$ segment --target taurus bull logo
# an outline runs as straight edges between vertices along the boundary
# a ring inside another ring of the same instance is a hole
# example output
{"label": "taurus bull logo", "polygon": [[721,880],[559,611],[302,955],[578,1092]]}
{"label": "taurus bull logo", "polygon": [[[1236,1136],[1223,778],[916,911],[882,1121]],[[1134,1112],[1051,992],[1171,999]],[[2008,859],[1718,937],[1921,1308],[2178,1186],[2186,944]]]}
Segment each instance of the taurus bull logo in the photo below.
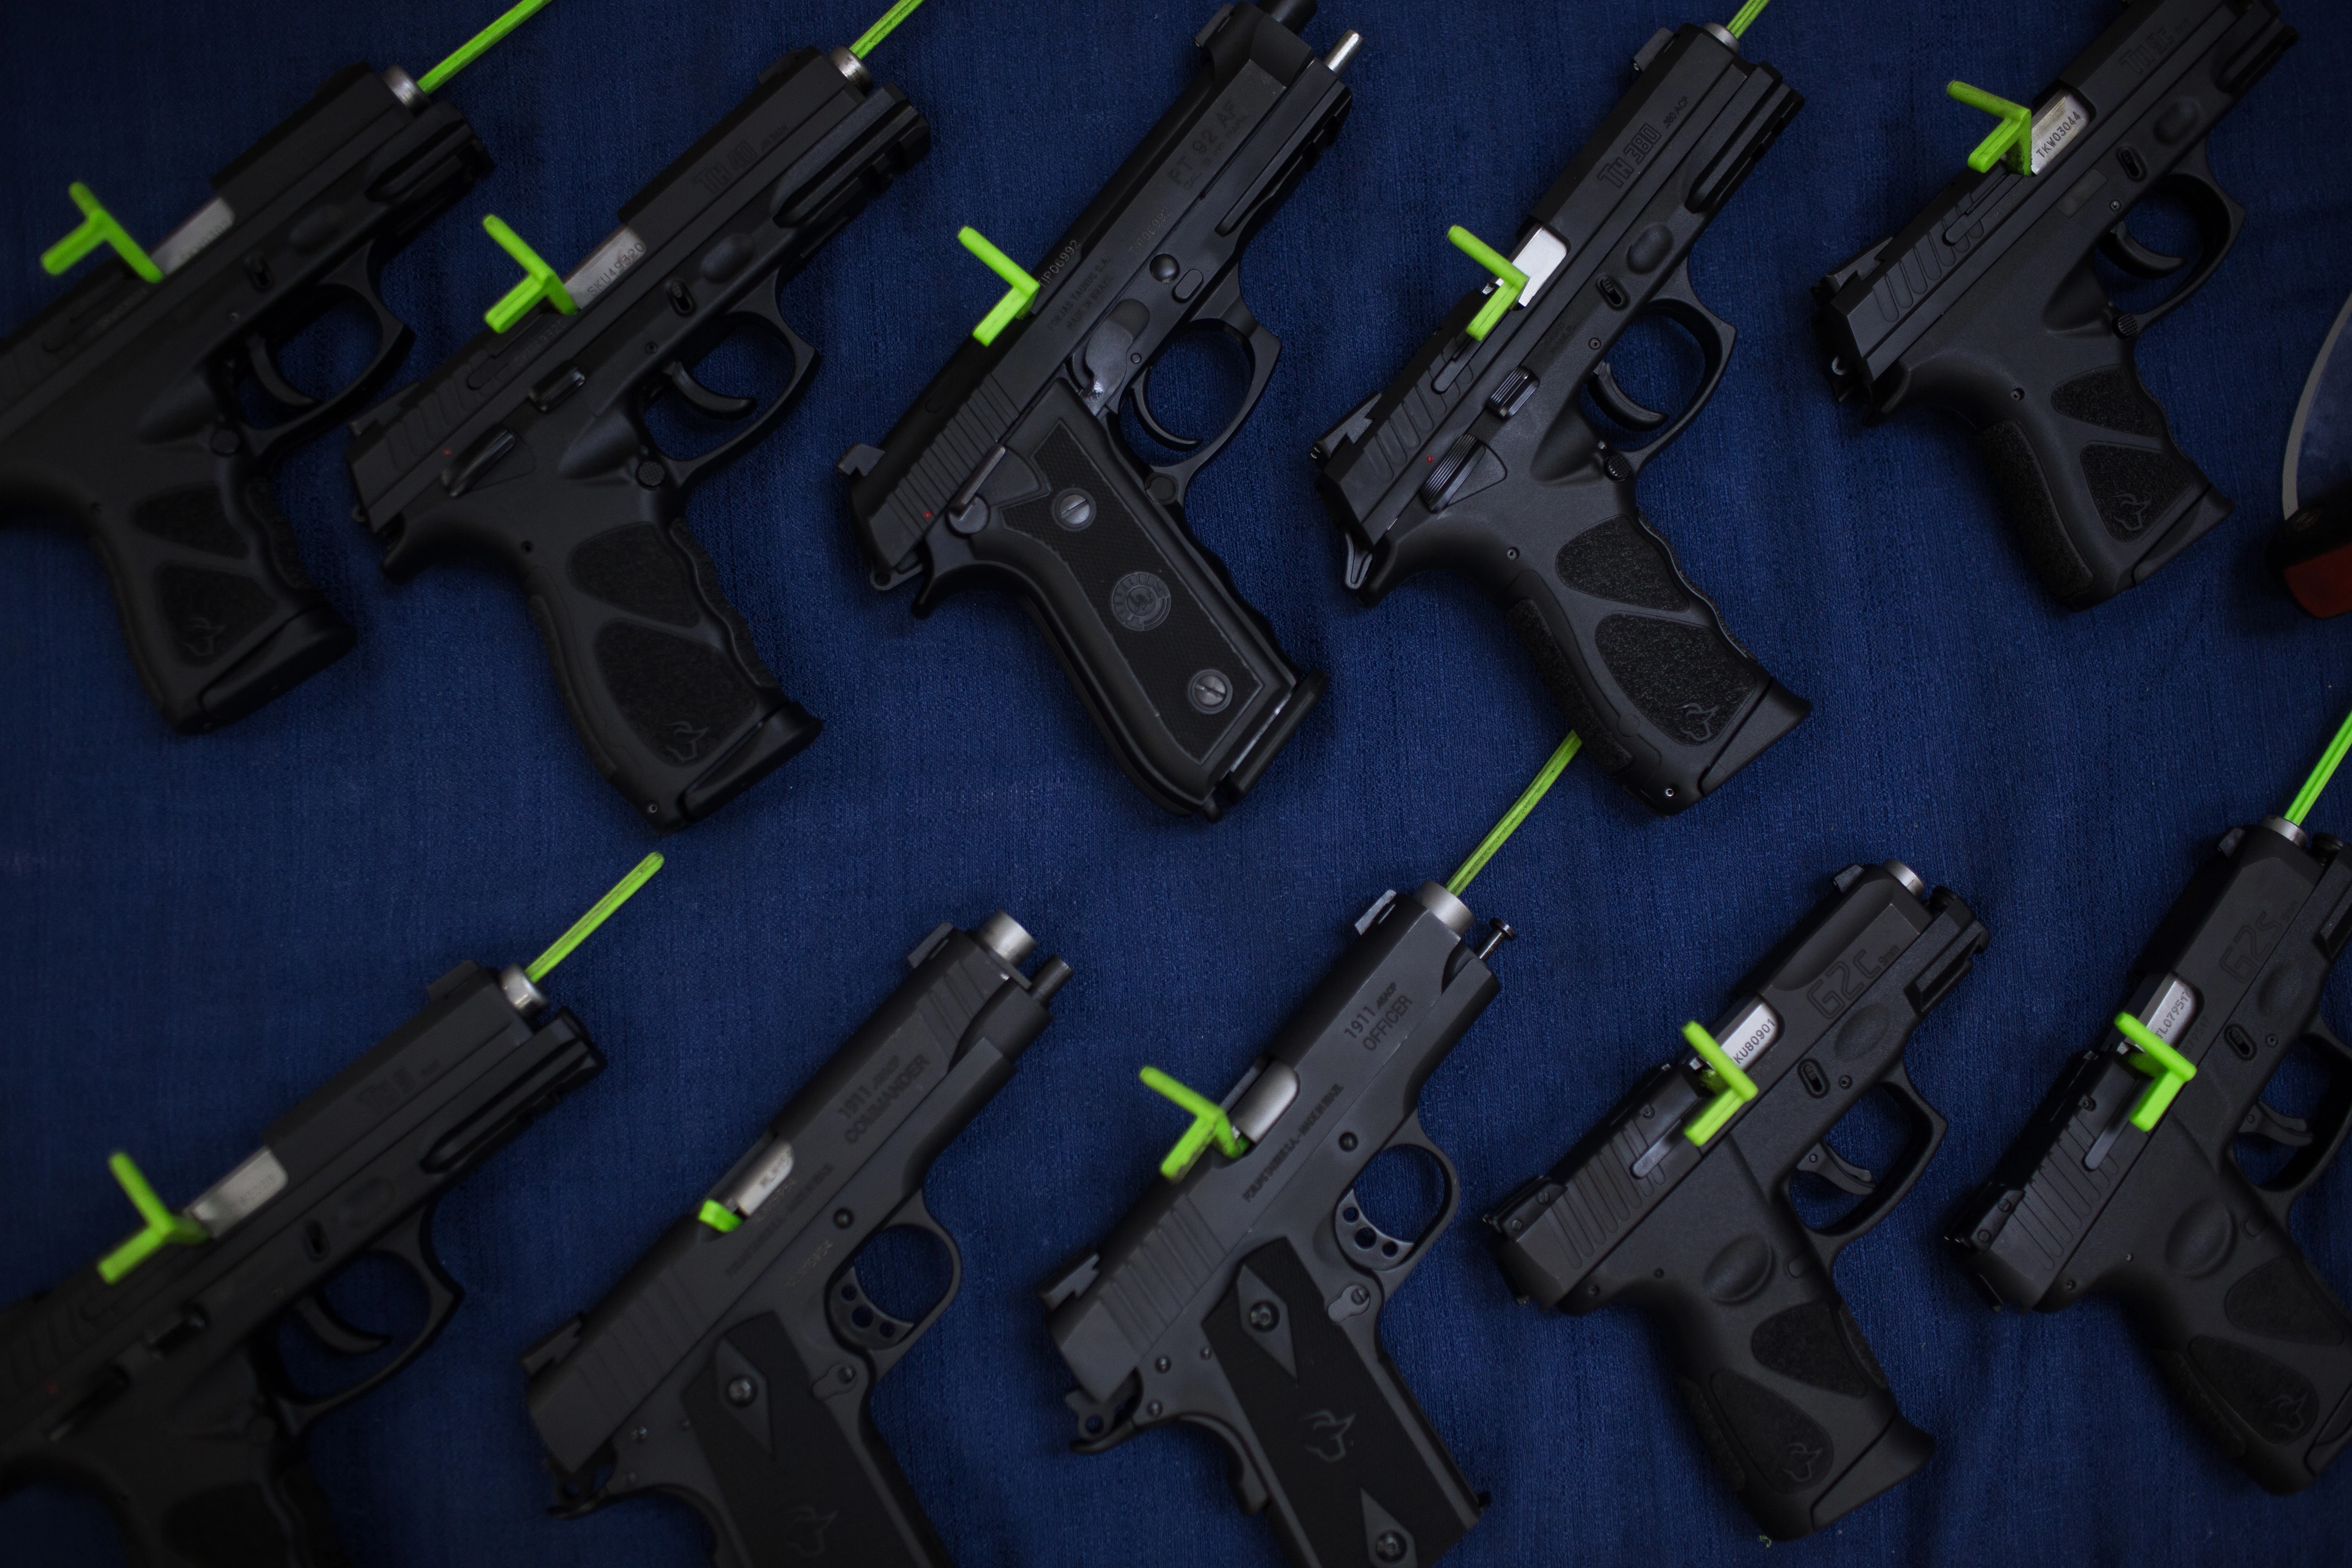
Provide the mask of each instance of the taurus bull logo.
{"label": "taurus bull logo", "polygon": [[813,1558],[824,1555],[825,1551],[824,1534],[838,1519],[838,1510],[820,1512],[814,1506],[803,1504],[793,1509],[784,1521],[784,1537],[786,1543],[797,1556]]}
{"label": "taurus bull logo", "polygon": [[1356,1417],[1352,1415],[1340,1416],[1327,1409],[1310,1413],[1302,1419],[1310,1436],[1303,1446],[1307,1453],[1327,1463],[1337,1464],[1346,1457],[1348,1450],[1348,1435]]}

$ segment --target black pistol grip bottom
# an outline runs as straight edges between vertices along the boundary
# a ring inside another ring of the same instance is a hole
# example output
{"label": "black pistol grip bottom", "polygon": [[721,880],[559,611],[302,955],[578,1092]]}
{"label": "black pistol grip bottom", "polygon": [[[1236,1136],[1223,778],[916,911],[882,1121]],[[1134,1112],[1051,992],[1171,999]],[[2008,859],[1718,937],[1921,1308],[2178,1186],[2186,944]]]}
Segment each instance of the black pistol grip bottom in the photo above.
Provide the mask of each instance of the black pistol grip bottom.
{"label": "black pistol grip bottom", "polygon": [[633,521],[589,535],[559,564],[534,564],[524,574],[530,603],[577,731],[595,764],[659,832],[670,831],[708,816],[810,743],[822,726],[783,694],[752,647],[749,628],[719,593],[711,562],[681,522]]}
{"label": "black pistol grip bottom", "polygon": [[1811,1534],[1911,1476],[1932,1455],[1933,1442],[1901,1415],[1876,1359],[1793,1213],[1762,1195],[1744,1166],[1712,1159],[1700,1167],[1604,1265],[1645,1309],[1656,1312],[1675,1356],[1679,1385],[1711,1458],[1762,1529],[1776,1541]]}
{"label": "black pistol grip bottom", "polygon": [[2125,1287],[2124,1294],[2157,1359],[2194,1415],[2222,1450],[2266,1489],[2284,1496],[2307,1487],[2352,1438],[2352,1320],[2284,1230],[2250,1201],[2239,1208],[2209,1197],[2185,1207],[2164,1241],[2161,1264]]}
{"label": "black pistol grip bottom", "polygon": [[162,1522],[167,1554],[149,1557],[152,1568],[175,1568],[182,1563],[199,1568],[350,1568],[350,1563],[335,1539],[325,1497],[306,1466],[297,1459],[272,1478],[231,1480],[186,1496],[173,1505]]}
{"label": "black pistol grip bottom", "polygon": [[737,1324],[722,1336],[708,1366],[687,1384],[682,1401],[720,1496],[697,1500],[724,1550],[714,1558],[757,1568],[815,1560],[859,1564],[859,1568],[948,1568],[950,1559],[869,1418],[871,1380],[863,1358],[847,1352],[813,1362],[795,1344],[776,1316],[769,1313]]}
{"label": "black pistol grip bottom", "polygon": [[1282,652],[1268,624],[1239,596],[1223,565],[1192,538],[1179,517],[1145,490],[1112,436],[1058,380],[1016,429],[986,489],[991,521],[969,541],[974,562],[1013,581],[1125,771],[1164,809],[1214,819],[1253,786],[1322,690],[1321,678],[1298,670]]}
{"label": "black pistol grip bottom", "polygon": [[1808,716],[1811,705],[1775,681],[1727,632],[1713,603],[1684,576],[1670,547],[1637,511],[1611,517],[1571,536],[1550,562],[1524,562],[1505,598],[1506,617],[1528,650],[1569,726],[1578,731],[1595,763],[1659,815],[1675,815],[1717,788]]}
{"label": "black pistol grip bottom", "polygon": [[120,501],[102,501],[87,526],[110,576],[126,636],[142,682],[168,721],[184,733],[202,733],[243,717],[341,658],[353,645],[353,634],[304,573],[290,529],[275,506],[267,479],[240,458],[205,460],[218,472]]}
{"label": "black pistol grip bottom", "polygon": [[1963,413],[1976,427],[1979,450],[1990,469],[2007,519],[2032,568],[2050,591],[2071,608],[2086,608],[2140,583],[2231,515],[2233,508],[2173,440],[2166,415],[2138,377],[2131,340],[2105,333],[2084,344],[2073,341],[2036,374],[1970,389]]}
{"label": "black pistol grip bottom", "polygon": [[98,1454],[109,1478],[107,1500],[122,1527],[126,1555],[136,1568],[352,1568],[337,1541],[326,1499],[294,1443],[272,1415],[251,1347],[226,1359],[173,1414],[106,1423]]}
{"label": "black pistol grip bottom", "polygon": [[1212,1310],[1203,1327],[1265,1466],[1273,1523],[1292,1563],[1305,1568],[1428,1568],[1454,1545],[1479,1516],[1482,1507],[1384,1352],[1368,1360],[1350,1333],[1333,1319],[1307,1268],[1288,1241],[1275,1241],[1244,1258],[1234,1284]]}
{"label": "black pistol grip bottom", "polygon": [[1675,1344],[1681,1390],[1717,1467],[1763,1530],[1775,1540],[1790,1541],[1810,1534],[1906,1479],[1931,1457],[1934,1443],[1900,1415],[1874,1357],[1848,1310],[1818,1266],[1806,1258],[1807,1274],[1792,1280],[1780,1264],[1766,1289],[1728,1311],[1717,1302],[1676,1315]]}

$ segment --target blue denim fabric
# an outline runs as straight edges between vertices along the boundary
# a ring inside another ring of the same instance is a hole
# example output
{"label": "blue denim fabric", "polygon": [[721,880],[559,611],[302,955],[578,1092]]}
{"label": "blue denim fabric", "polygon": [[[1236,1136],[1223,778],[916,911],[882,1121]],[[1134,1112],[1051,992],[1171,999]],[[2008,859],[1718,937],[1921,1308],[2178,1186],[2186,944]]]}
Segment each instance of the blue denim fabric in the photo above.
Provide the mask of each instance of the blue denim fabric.
{"label": "blue denim fabric", "polygon": [[[883,434],[1002,289],[952,238],[965,222],[1034,263],[1190,79],[1208,0],[933,0],[874,57],[933,120],[937,149],[784,293],[786,313],[826,358],[782,432],[695,498],[693,524],[786,688],[827,723],[817,745],[712,820],[664,844],[669,869],[550,982],[612,1063],[446,1203],[432,1234],[469,1298],[452,1328],[405,1376],[315,1429],[310,1455],[362,1568],[699,1563],[698,1523],[667,1502],[553,1521],[515,1354],[608,1288],[896,983],[899,956],[936,922],[1010,909],[1078,972],[1011,1085],[934,1168],[930,1204],[964,1247],[964,1295],[879,1393],[876,1420],[964,1567],[1276,1563],[1272,1532],[1237,1512],[1208,1436],[1159,1434],[1094,1459],[1069,1455],[1064,1373],[1030,1289],[1142,1193],[1181,1118],[1135,1081],[1147,1061],[1204,1088],[1227,1084],[1345,943],[1347,921],[1383,889],[1445,875],[1552,749],[1559,719],[1502,616],[1463,581],[1433,576],[1367,612],[1344,592],[1306,448],[1399,366],[1475,275],[1444,236],[1454,222],[1498,242],[1610,110],[1654,27],[1705,18],[1658,0],[1329,0],[1310,37],[1362,30],[1352,120],[1242,268],[1250,302],[1287,347],[1265,405],[1191,494],[1192,522],[1329,694],[1249,799],[1217,826],[1165,818],[1122,778],[1038,636],[1003,596],[969,595],[923,622],[866,585],[833,461]],[[2111,18],[2111,0],[1780,0],[1748,35],[1809,103],[1696,251],[1696,290],[1742,334],[1716,403],[1644,480],[1644,504],[1735,630],[1815,714],[1712,800],[1662,822],[1580,763],[1478,881],[1471,901],[1524,933],[1497,958],[1503,994],[1426,1088],[1424,1123],[1461,1168],[1466,1215],[1552,1161],[1806,910],[1839,866],[1896,855],[1973,902],[1992,946],[1913,1043],[1912,1073],[1953,1131],[1917,1194],[1843,1260],[1838,1279],[1909,1416],[1939,1442],[1925,1472],[1795,1552],[1811,1564],[2341,1563],[2351,1466],[2290,1500],[2264,1497],[2207,1443],[2107,1302],[2046,1318],[1987,1313],[1937,1242],[1941,1224],[2119,1001],[2130,960],[2216,834],[2280,808],[2352,698],[2352,630],[2304,619],[2263,571],[2285,429],[2311,358],[2352,281],[2352,9],[2287,0],[2304,39],[2211,137],[2212,164],[2250,217],[2218,279],[2142,342],[2145,378],[2238,516],[2141,588],[2085,615],[2058,611],[2030,575],[1964,430],[1927,412],[1871,430],[1828,395],[1810,328],[1811,281],[1913,216],[1988,127],[1942,93],[1951,77],[2029,98]],[[452,963],[527,958],[646,850],[646,832],[583,759],[512,583],[465,563],[393,586],[351,520],[338,433],[289,464],[280,488],[311,570],[361,637],[346,659],[230,730],[192,741],[167,732],[133,678],[96,557],[63,528],[0,529],[0,1303],[68,1276],[133,1227],[104,1161],[121,1147],[179,1204],[241,1159],[270,1121],[412,1013]],[[1395,1359],[1491,1510],[1452,1563],[1750,1563],[1758,1533],[1708,1465],[1650,1331],[1624,1312],[1573,1321],[1516,1304],[1467,1219],[1446,1235],[1382,1324]],[[13,90],[0,102],[0,326],[56,296],[33,258],[74,220],[63,187],[81,178],[150,239],[206,199],[204,180],[354,58],[421,69],[487,19],[495,0],[325,5],[91,0],[0,15]],[[467,340],[514,273],[478,226],[494,210],[562,267],[791,46],[846,43],[882,0],[677,5],[562,0],[450,85],[499,168],[386,273],[423,373]],[[44,1486],[0,1506],[0,1559],[37,1568],[120,1560],[97,1505]],[[2326,1279],[2352,1288],[2352,1173],[2305,1201],[2295,1229]],[[2312,823],[2352,824],[2349,785]]]}

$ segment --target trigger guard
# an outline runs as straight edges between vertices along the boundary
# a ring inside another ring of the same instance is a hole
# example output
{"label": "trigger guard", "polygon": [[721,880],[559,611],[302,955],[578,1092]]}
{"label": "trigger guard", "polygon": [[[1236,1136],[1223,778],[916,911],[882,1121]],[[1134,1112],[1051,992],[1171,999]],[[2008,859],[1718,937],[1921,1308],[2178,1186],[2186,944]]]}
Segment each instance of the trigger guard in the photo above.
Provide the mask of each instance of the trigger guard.
{"label": "trigger guard", "polygon": [[1842,1249],[1876,1226],[1903,1201],[1924,1176],[1948,1130],[1948,1122],[1920,1095],[1898,1060],[1875,1086],[1888,1090],[1906,1108],[1915,1129],[1915,1139],[1888,1168],[1878,1174],[1876,1191],[1823,1229],[1802,1226],[1819,1254],[1825,1269],[1832,1266]]}
{"label": "trigger guard", "polygon": [[[1637,476],[1648,461],[1674,443],[1700,414],[1720,385],[1738,336],[1737,330],[1700,302],[1690,283],[1686,258],[1653,295],[1646,307],[1688,331],[1699,345],[1706,363],[1699,383],[1683,409],[1664,423],[1654,437],[1636,448],[1617,448]],[[1628,421],[1629,428],[1643,428]]]}
{"label": "trigger guard", "polygon": [[[827,1284],[828,1320],[844,1343],[866,1352],[873,1383],[878,1383],[910,1348],[939,1321],[961,1290],[964,1263],[955,1239],[929,1214],[919,1187],[872,1233],[898,1228],[917,1229],[932,1237],[947,1250],[950,1275],[938,1300],[912,1322],[891,1316],[874,1304],[856,1277],[855,1258]],[[874,1313],[875,1321],[861,1327],[855,1322],[855,1312],[862,1307]],[[855,1289],[855,1299],[845,1295],[845,1289]]]}
{"label": "trigger guard", "polygon": [[314,399],[286,384],[257,334],[250,335],[247,353],[256,377],[271,395],[292,411],[292,416],[276,426],[255,427],[236,414],[234,398],[224,400],[230,418],[256,463],[266,463],[280,446],[300,443],[356,411],[399,365],[414,342],[414,330],[383,301],[374,286],[374,265],[370,247],[362,247],[315,285],[320,292],[340,294],[356,300],[373,315],[380,339],[366,365],[347,384],[323,399]]}
{"label": "trigger guard", "polygon": [[1147,364],[1131,382],[1132,405],[1139,421],[1153,438],[1175,452],[1190,453],[1202,445],[1202,439],[1181,436],[1167,428],[1148,405],[1148,387],[1152,366]]}
{"label": "trigger guard", "polygon": [[413,1338],[384,1364],[344,1388],[313,1398],[281,1391],[273,1401],[288,1439],[299,1439],[316,1420],[367,1394],[401,1372],[426,1350],[453,1316],[463,1299],[462,1291],[434,1257],[425,1237],[430,1210],[420,1209],[408,1220],[352,1255],[374,1254],[405,1266],[426,1293],[425,1319]]}
{"label": "trigger guard", "polygon": [[[2211,279],[2232,248],[2245,221],[2245,212],[2214,178],[2201,141],[2158,183],[2159,188],[2169,188],[2183,203],[2199,229],[2202,250],[2195,267],[2160,302],[2133,313],[2143,333],[2200,290]],[[2133,270],[2127,262],[2116,262],[2127,272]],[[2099,243],[2103,254],[2106,253],[2106,236]],[[2158,276],[2171,276],[2173,269]]]}
{"label": "trigger guard", "polygon": [[2144,280],[2156,280],[2170,277],[2188,262],[2186,258],[2168,255],[2153,250],[2130,232],[2127,222],[2120,221],[2104,233],[2097,244],[2101,254],[2124,272]]}
{"label": "trigger guard", "polygon": [[743,428],[718,446],[688,460],[667,459],[679,489],[690,489],[704,474],[721,468],[751,447],[764,440],[791,411],[805,386],[818,358],[817,351],[785,321],[775,300],[772,284],[758,287],[725,312],[723,319],[740,318],[781,337],[793,359],[793,367],[785,384],[765,406],[758,406]]}
{"label": "trigger guard", "polygon": [[2283,1227],[2294,1205],[2331,1167],[2352,1135],[2352,1048],[2316,1016],[2299,1037],[2302,1042],[2330,1058],[2328,1081],[2320,1102],[2305,1121],[2312,1135],[2307,1142],[2295,1150],[2266,1183],[2253,1188]]}
{"label": "trigger guard", "polygon": [[[1435,1162],[1444,1184],[1444,1200],[1420,1237],[1409,1240],[1388,1236],[1367,1221],[1352,1184],[1332,1213],[1334,1234],[1341,1257],[1356,1267],[1387,1278],[1383,1289],[1392,1293],[1432,1250],[1432,1244],[1448,1229],[1459,1211],[1461,1190],[1459,1175],[1448,1156],[1427,1137],[1414,1111],[1374,1155],[1407,1147],[1418,1150]],[[1374,1239],[1360,1245],[1355,1238],[1360,1230],[1371,1230]],[[1399,1249],[1393,1258],[1387,1253],[1385,1244],[1393,1242]],[[1360,1217],[1350,1224],[1343,1217],[1352,1210]],[[1337,1308],[1336,1315],[1353,1316],[1353,1312]]]}
{"label": "trigger guard", "polygon": [[[1251,383],[1228,424],[1214,436],[1173,448],[1188,453],[1180,462],[1150,467],[1155,482],[1149,488],[1165,504],[1181,507],[1192,479],[1232,442],[1263,397],[1280,356],[1281,342],[1255,319],[1240,294],[1237,271],[1228,270],[1221,281],[1210,290],[1193,321],[1198,324],[1221,326],[1237,339],[1251,361]],[[1143,402],[1139,398],[1136,405],[1140,415]]]}

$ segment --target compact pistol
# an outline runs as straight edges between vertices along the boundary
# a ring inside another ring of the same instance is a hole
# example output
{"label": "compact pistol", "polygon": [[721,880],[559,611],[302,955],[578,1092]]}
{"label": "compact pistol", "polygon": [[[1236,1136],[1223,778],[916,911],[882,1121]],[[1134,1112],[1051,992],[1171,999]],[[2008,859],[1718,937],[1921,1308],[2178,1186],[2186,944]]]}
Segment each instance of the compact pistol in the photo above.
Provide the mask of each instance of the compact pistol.
{"label": "compact pistol", "polygon": [[[1949,410],[1970,426],[2026,559],[2046,587],[2071,608],[2087,607],[2137,584],[2230,515],[2233,508],[2181,449],[2136,369],[2136,340],[2211,279],[2243,225],[2246,213],[2217,183],[2206,157],[2208,133],[2297,38],[2272,0],[2135,0],[2029,110],[1953,83],[1954,96],[2000,105],[2010,119],[1909,226],[1841,267],[1816,284],[1817,324],[1835,395],[1862,397],[1873,423],[1916,401]],[[2131,233],[2130,212],[2159,188],[2179,199],[2197,225],[2202,251],[2196,260],[2157,252]],[[2094,257],[2135,279],[2180,279],[2160,304],[2132,311],[2111,300]]]}
{"label": "compact pistol", "polygon": [[[1072,973],[1057,957],[1024,974],[1036,942],[1001,911],[968,932],[942,923],[907,957],[911,973],[711,1190],[695,1215],[679,1218],[593,1310],[565,1324],[525,1355],[530,1412],[559,1480],[556,1511],[572,1518],[633,1495],[660,1490],[689,1500],[712,1530],[712,1561],[725,1568],[785,1568],[819,1556],[871,1568],[945,1568],[950,1558],[870,1418],[874,1387],[946,1310],[962,1277],[960,1253],[923,1203],[929,1163],[1010,1079],[1017,1058],[1052,1020],[1045,1005]],[[869,1240],[892,1227],[924,1231],[945,1247],[951,1271],[945,1291],[913,1321],[897,1318],[866,1291],[857,1263]]]}
{"label": "compact pistol", "polygon": [[[2352,931],[2352,871],[2339,841],[2277,817],[2224,834],[2137,960],[2126,1005],[2100,1045],[2077,1056],[1981,1188],[1956,1214],[1948,1239],[1989,1303],[2056,1312],[2094,1293],[2118,1297],[2185,1403],[2222,1449],[2266,1489],[2284,1495],[2307,1487],[2352,1437],[2352,1316],[2313,1268],[2288,1230],[2289,1211],[2340,1152],[2352,1125],[2352,1051],[2318,1016],[2325,985]],[[2283,1114],[2263,1096],[2297,1042],[2312,1047],[2327,1083],[2308,1118]],[[2266,1144],[2285,1157],[2256,1180],[2240,1163],[2240,1139]]]}
{"label": "compact pistol", "polygon": [[[244,716],[342,656],[354,635],[304,572],[293,533],[273,500],[269,476],[280,458],[360,407],[404,359],[414,333],[380,298],[382,267],[490,169],[488,152],[459,110],[427,97],[405,71],[353,65],[327,80],[310,102],[212,178],[215,196],[149,253],[139,248],[83,186],[74,187],[89,221],[50,256],[53,263],[110,237],[120,251],[0,345],[0,499],[78,523],[105,565],[137,673],[163,716],[181,732],[204,732]],[[366,364],[341,388],[316,397],[291,384],[273,357],[338,305],[353,305],[372,321],[378,339]]]}
{"label": "compact pistol", "polygon": [[[1568,722],[1597,764],[1655,812],[1671,816],[1711,792],[1806,717],[1811,706],[1773,679],[1725,627],[1714,601],[1692,583],[1636,500],[1639,473],[1687,429],[1721,383],[1736,332],[1698,300],[1686,269],[1691,248],[1803,102],[1770,66],[1747,62],[1730,32],[1714,25],[1660,30],[1633,59],[1638,80],[1532,212],[1502,277],[1463,300],[1386,390],[1366,400],[1315,446],[1321,498],[1346,541],[1348,586],[1372,605],[1409,577],[1441,566],[1465,574],[1502,606]],[[1694,336],[1705,358],[1699,385],[1679,415],[1647,409],[1622,390],[1609,363],[1623,331],[1645,313],[1676,323]],[[1475,237],[1456,230],[1456,243],[1484,254]]]}
{"label": "compact pistol", "polygon": [[[1379,1342],[1379,1315],[1450,1222],[1459,1199],[1456,1173],[1418,1123],[1419,1089],[1499,990],[1486,960],[1509,927],[1477,937],[1469,908],[1433,881],[1410,895],[1384,894],[1356,924],[1357,938],[1219,1107],[1171,1085],[1202,1119],[1161,1167],[1163,1176],[1104,1243],[1065,1266],[1041,1290],[1052,1338],[1079,1384],[1066,1398],[1078,1418],[1077,1451],[1098,1453],[1145,1431],[1184,1421],[1215,1434],[1228,1448],[1234,1489],[1245,1512],[1266,1512],[1291,1562],[1304,1568],[1433,1564],[1475,1522],[1484,1508]],[[1416,1237],[1386,1234],[1358,1198],[1358,1176],[1390,1149],[1414,1149],[1434,1161],[1446,1188],[1441,1210]]]}
{"label": "compact pistol", "polygon": [[[820,724],[782,691],[684,519],[691,489],[767,437],[790,411],[817,357],[782,317],[776,290],[929,147],[929,124],[895,87],[879,86],[852,51],[801,48],[765,69],[754,92],[621,210],[622,226],[562,282],[538,263],[545,300],[504,330],[484,331],[437,371],[354,421],[348,459],[362,520],[384,547],[384,571],[404,578],[446,550],[466,548],[500,561],[520,577],[573,723],[594,764],[658,831],[703,819],[813,742]],[[695,365],[738,331],[761,336],[791,359],[783,388],[765,405],[710,389],[695,379]],[[684,458],[663,452],[646,426],[646,408],[659,398],[732,434],[709,449]]]}
{"label": "compact pistol", "polygon": [[[1783,1542],[1811,1533],[1906,1479],[1930,1458],[1933,1441],[1901,1415],[1882,1369],[1832,1281],[1838,1254],[1885,1218],[1923,1176],[1947,1125],[1907,1079],[1903,1054],[1917,1024],[1969,970],[1987,931],[1961,900],[1895,861],[1840,872],[1830,895],[1744,980],[1711,1029],[1687,1025],[1685,1036],[1698,1054],[1658,1065],[1552,1171],[1520,1186],[1488,1216],[1500,1263],[1521,1296],[1578,1316],[1623,1300],[1656,1316],[1673,1347],[1678,1383],[1710,1456],[1765,1532]],[[1827,1138],[1856,1103],[1882,1088],[1894,1098],[1910,1135],[1889,1169],[1874,1173],[1845,1160]],[[1818,1229],[1801,1218],[1789,1194],[1799,1176],[1819,1178],[1859,1201]]]}

